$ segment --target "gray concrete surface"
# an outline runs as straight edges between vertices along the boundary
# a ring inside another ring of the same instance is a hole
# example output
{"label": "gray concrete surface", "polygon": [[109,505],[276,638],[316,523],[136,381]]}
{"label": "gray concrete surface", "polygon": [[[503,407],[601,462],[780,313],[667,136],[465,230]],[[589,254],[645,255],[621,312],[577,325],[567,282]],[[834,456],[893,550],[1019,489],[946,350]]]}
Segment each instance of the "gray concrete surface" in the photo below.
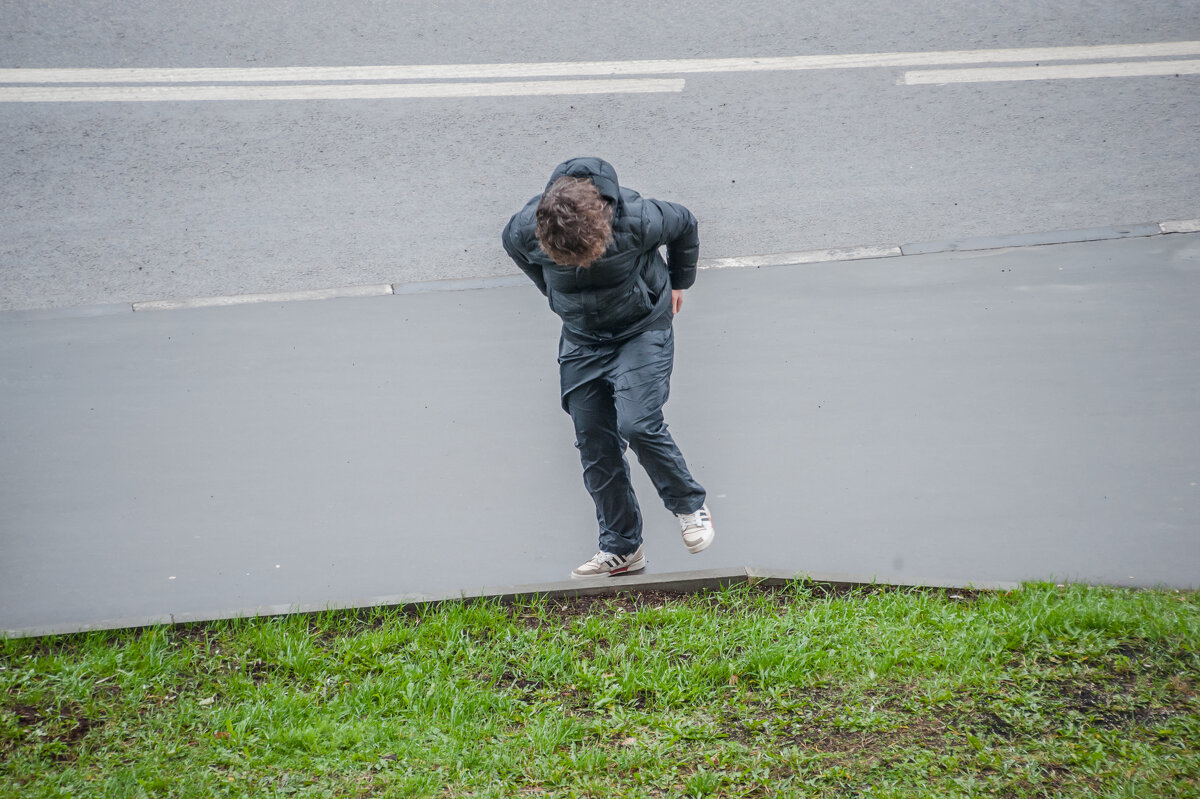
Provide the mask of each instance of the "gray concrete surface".
{"label": "gray concrete surface", "polygon": [[[0,315],[0,627],[16,633],[336,605],[557,582],[594,550],[594,518],[580,479],[569,420],[558,406],[555,362],[556,320],[531,285],[311,302],[100,315]],[[651,574],[754,567],[910,582],[1074,580],[1133,586],[1200,587],[1200,233],[1147,238],[702,273],[677,322],[677,368],[667,417],[697,476],[709,490],[719,538],[709,551],[690,557],[638,468]]]}
{"label": "gray concrete surface", "polygon": [[[0,104],[0,309],[35,308],[499,275],[513,270],[496,245],[496,231],[564,158],[587,153],[612,160],[624,181],[649,195],[684,201],[701,219],[705,256],[722,257],[882,242],[957,239],[1196,216],[1200,203],[1200,75],[901,87],[899,67],[750,74],[689,74],[682,94],[371,101]],[[10,0],[0,3],[0,67],[231,67],[486,63],[880,53],[1200,40],[1200,9],[1190,0],[1132,4],[1108,0],[1055,3],[890,2],[690,2],[685,14],[672,4],[468,2],[382,4],[365,0],[268,4],[93,1],[69,4]]]}

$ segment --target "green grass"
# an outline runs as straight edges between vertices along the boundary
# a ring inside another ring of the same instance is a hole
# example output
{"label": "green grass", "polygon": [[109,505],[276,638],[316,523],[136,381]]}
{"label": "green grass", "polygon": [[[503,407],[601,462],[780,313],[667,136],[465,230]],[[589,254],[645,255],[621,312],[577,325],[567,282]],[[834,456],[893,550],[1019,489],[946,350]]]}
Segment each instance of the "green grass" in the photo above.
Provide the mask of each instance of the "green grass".
{"label": "green grass", "polygon": [[503,605],[481,602],[400,610],[323,614],[0,642],[0,796],[62,797],[673,796],[997,796],[1200,797],[1200,594],[1037,584],[1006,594],[868,590],[829,596],[810,584],[771,589],[743,586],[692,596],[649,594]]}

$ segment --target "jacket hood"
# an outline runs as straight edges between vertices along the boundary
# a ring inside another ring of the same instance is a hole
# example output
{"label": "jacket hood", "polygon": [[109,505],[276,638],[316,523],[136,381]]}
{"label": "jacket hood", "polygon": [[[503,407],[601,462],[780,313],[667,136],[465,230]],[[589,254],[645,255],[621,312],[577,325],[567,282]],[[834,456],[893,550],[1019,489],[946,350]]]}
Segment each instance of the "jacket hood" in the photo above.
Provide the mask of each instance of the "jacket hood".
{"label": "jacket hood", "polygon": [[599,158],[593,157],[577,157],[564,162],[555,169],[547,184],[547,190],[556,180],[564,176],[589,178],[597,188],[602,197],[612,203],[615,208],[620,204],[620,188],[615,170],[611,164]]}

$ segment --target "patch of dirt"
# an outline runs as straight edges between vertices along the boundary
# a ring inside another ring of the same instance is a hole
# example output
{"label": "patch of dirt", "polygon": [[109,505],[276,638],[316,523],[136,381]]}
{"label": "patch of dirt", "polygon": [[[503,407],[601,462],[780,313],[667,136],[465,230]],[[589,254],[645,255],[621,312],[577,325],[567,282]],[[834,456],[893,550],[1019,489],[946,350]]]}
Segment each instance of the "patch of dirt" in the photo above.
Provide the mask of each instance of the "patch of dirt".
{"label": "patch of dirt", "polygon": [[3,710],[15,714],[19,727],[26,731],[28,737],[45,742],[60,742],[68,745],[68,750],[58,756],[57,760],[64,761],[73,759],[74,753],[70,747],[76,746],[91,730],[102,726],[106,720],[102,718],[88,718],[79,704],[71,702],[55,709],[43,708],[21,703],[14,703],[3,706]]}
{"label": "patch of dirt", "polygon": [[1188,700],[1196,698],[1198,695],[1195,684],[1187,678],[1179,674],[1175,674],[1168,678],[1167,684],[1180,700]]}
{"label": "patch of dirt", "polygon": [[[569,715],[589,717],[598,713],[593,706],[594,694],[571,684],[550,697],[561,703],[563,711]],[[654,697],[652,692],[637,688],[629,698],[616,699],[611,703],[615,706],[619,706],[627,710],[644,711],[650,707]],[[537,687],[531,689],[520,697],[522,701],[532,701],[531,693],[547,687],[539,683],[534,683]]]}
{"label": "patch of dirt", "polygon": [[[935,713],[921,714],[904,711],[900,699],[886,691],[869,691],[850,696],[840,688],[825,686],[796,689],[778,708],[767,701],[758,701],[741,708],[729,708],[721,726],[722,733],[743,745],[760,748],[793,745],[808,751],[863,757],[882,755],[896,748],[928,748],[940,751],[946,748],[948,732],[946,725]],[[854,728],[838,722],[848,708],[860,710],[864,704],[878,711],[886,711],[893,720],[888,729],[871,730]]]}
{"label": "patch of dirt", "polygon": [[246,663],[244,667],[247,675],[255,685],[261,685],[280,672],[286,672],[287,670],[277,664],[264,662],[260,658],[251,662]]}
{"label": "patch of dirt", "polygon": [[531,695],[545,688],[545,684],[539,680],[526,678],[506,668],[499,677],[497,683],[497,688],[514,690],[520,693],[522,701],[530,701]]}
{"label": "patch of dirt", "polygon": [[[664,607],[683,604],[705,604],[709,597],[707,592],[686,592],[651,590],[634,590],[602,595],[548,598],[544,600],[548,616],[562,622],[570,619]],[[851,594],[868,595],[902,592],[953,595],[956,602],[971,602],[987,592],[955,589],[917,588],[880,585],[859,587],[807,583],[806,588],[818,599],[843,597]],[[759,585],[747,587],[757,597],[776,601],[781,606],[794,607],[797,600],[796,587],[788,585]],[[509,606],[513,617],[534,628],[540,624],[539,616],[515,604]]]}
{"label": "patch of dirt", "polygon": [[656,591],[635,591],[609,595],[566,597],[555,598],[546,600],[547,609],[552,613],[564,619],[610,614],[617,612],[636,612],[643,609],[664,607],[673,604],[686,604],[692,595],[678,592]]}
{"label": "patch of dirt", "polygon": [[[1170,702],[1160,706],[1134,694],[1132,684],[1098,678],[1094,675],[1070,675],[1044,681],[1033,690],[1046,699],[1034,721],[1041,729],[1020,728],[996,711],[996,703],[1006,701],[1004,695],[984,690],[960,689],[947,701],[926,708],[904,700],[919,690],[919,686],[891,686],[882,690],[851,693],[836,687],[822,686],[795,690],[776,706],[763,700],[727,710],[720,728],[724,736],[751,747],[776,747],[782,744],[796,745],[808,751],[855,756],[883,755],[891,749],[916,747],[941,751],[964,740],[965,733],[1011,741],[1050,735],[1069,722],[1079,724],[1081,715],[1090,727],[1107,730],[1128,730],[1153,727],[1179,715],[1196,712],[1194,685],[1181,676],[1172,683],[1175,695]],[[860,713],[865,706],[882,713],[880,730],[858,728],[844,721]]]}
{"label": "patch of dirt", "polygon": [[189,623],[178,624],[170,628],[169,633],[170,639],[174,644],[185,643],[192,644],[206,651],[211,651],[215,642],[219,640],[220,632],[218,628],[219,622],[193,622]]}
{"label": "patch of dirt", "polygon": [[808,751],[832,753],[860,758],[871,756],[879,756],[899,748],[920,748],[941,750],[945,748],[944,730],[926,725],[918,728],[907,726],[901,729],[883,732],[872,732],[829,727],[793,737],[791,742]]}
{"label": "patch of dirt", "polygon": [[1070,795],[1092,796],[1100,792],[1103,783],[1091,775],[1079,775],[1066,765],[1058,764],[1046,764],[1041,767],[1042,779],[1036,782],[1023,778],[1019,779],[1005,787],[999,795],[1000,799],[1025,799],[1032,796],[1060,795],[1062,791],[1070,789]]}
{"label": "patch of dirt", "polygon": [[[817,598],[839,598],[851,595],[866,596],[893,594],[915,594],[949,597],[953,596],[955,602],[971,602],[991,592],[968,589],[956,589],[916,586],[873,585],[851,585],[816,583],[805,583],[804,586]],[[776,590],[791,591],[787,586],[779,586]],[[761,586],[758,590],[764,590]]]}
{"label": "patch of dirt", "polygon": [[1014,726],[991,710],[983,710],[968,714],[956,715],[952,717],[952,726],[956,729],[994,736],[1011,741],[1018,737],[1018,731]]}
{"label": "patch of dirt", "polygon": [[[1040,717],[1047,734],[1069,722],[1084,722],[1091,728],[1111,731],[1138,728],[1152,728],[1180,715],[1195,712],[1191,694],[1179,693],[1166,704],[1158,704],[1136,693],[1132,682],[1108,681],[1089,674],[1044,680],[1035,690],[1046,700]],[[968,729],[974,726],[972,722],[982,722],[978,729],[1009,740],[1020,737],[1019,731],[990,711],[980,711],[971,715],[958,717],[958,721]]]}
{"label": "patch of dirt", "polygon": [[[711,606],[712,598],[708,591],[686,592],[651,590],[634,590],[602,595],[548,598],[544,600],[546,611],[541,616],[517,604],[508,604],[510,618],[523,623],[530,628],[536,629],[549,621],[561,625],[575,619],[681,605]],[[952,597],[955,603],[971,603],[989,592],[959,589],[925,588],[880,585],[870,586],[850,586],[810,583],[804,585],[814,599],[840,598],[852,595],[875,595],[893,593],[923,593]],[[781,610],[795,608],[799,597],[795,585],[774,585],[754,584],[744,588],[760,599],[765,599],[776,604]]]}

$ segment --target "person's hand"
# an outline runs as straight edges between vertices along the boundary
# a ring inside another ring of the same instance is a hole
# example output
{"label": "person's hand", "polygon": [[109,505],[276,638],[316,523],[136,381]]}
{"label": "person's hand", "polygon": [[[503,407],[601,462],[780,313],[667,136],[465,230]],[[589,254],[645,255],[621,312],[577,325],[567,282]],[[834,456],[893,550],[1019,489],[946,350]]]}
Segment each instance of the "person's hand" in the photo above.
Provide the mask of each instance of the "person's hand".
{"label": "person's hand", "polygon": [[683,290],[675,290],[673,289],[671,293],[671,306],[673,314],[678,314],[681,310],[683,302]]}

